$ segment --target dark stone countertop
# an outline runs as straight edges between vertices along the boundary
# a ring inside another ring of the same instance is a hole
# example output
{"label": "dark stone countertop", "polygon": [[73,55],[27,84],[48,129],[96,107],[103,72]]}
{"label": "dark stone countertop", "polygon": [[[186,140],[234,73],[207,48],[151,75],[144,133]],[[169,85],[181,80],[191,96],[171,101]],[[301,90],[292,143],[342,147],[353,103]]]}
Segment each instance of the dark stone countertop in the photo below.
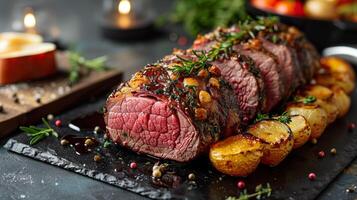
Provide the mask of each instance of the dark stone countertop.
{"label": "dark stone countertop", "polygon": [[[147,63],[155,61],[171,51],[172,47],[179,47],[176,43],[170,41],[168,33],[148,41],[134,42],[114,42],[101,37],[98,22],[98,17],[100,14],[102,1],[74,0],[76,1],[63,0],[59,1],[49,0],[33,0],[32,2],[40,4],[42,8],[52,10],[51,15],[60,30],[60,36],[63,41],[67,43],[74,44],[88,56],[92,56],[109,55],[111,64],[123,70],[127,79],[132,73],[143,66]],[[65,170],[9,152],[1,147],[7,139],[2,139],[0,143],[0,199],[34,199],[38,200],[49,199],[145,199],[135,194],[107,184],[87,178]],[[329,186],[321,195],[319,199],[323,200],[332,199],[353,199],[357,198],[357,193],[346,193],[346,189],[352,185],[357,183],[357,160],[355,160],[348,169],[335,180]],[[19,0],[4,0],[0,2],[0,32],[11,30],[14,5],[20,2]],[[171,5],[171,1],[157,0],[151,0],[150,2],[153,6],[160,13],[164,12]]]}

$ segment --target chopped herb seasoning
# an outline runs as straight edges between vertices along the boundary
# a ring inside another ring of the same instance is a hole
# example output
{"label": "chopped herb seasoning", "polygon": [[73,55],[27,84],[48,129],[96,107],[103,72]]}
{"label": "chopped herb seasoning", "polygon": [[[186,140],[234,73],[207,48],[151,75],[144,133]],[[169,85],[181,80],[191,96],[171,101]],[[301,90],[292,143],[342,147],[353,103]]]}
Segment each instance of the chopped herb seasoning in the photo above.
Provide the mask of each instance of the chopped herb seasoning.
{"label": "chopped herb seasoning", "polygon": [[256,122],[262,121],[263,120],[268,119],[271,117],[267,114],[263,114],[259,113],[260,114],[257,114],[255,121]]}
{"label": "chopped herb seasoning", "polygon": [[277,120],[283,123],[288,124],[292,121],[290,116],[289,116],[287,112],[283,112],[278,118]]}

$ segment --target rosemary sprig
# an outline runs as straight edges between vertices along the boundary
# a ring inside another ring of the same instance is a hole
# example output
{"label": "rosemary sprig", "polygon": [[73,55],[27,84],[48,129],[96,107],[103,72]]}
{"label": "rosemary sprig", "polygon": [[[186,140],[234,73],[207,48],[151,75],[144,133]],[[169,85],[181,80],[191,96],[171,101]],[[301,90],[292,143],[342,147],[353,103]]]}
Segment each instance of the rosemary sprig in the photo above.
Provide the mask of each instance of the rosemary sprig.
{"label": "rosemary sprig", "polygon": [[107,59],[108,58],[104,56],[91,59],[87,59],[85,58],[80,54],[78,52],[70,51],[69,56],[70,70],[68,80],[69,78],[69,83],[72,85],[78,82],[81,76],[81,71],[86,70],[103,71],[107,69],[106,63]]}
{"label": "rosemary sprig", "polygon": [[40,128],[33,126],[25,127],[21,126],[20,129],[20,130],[24,131],[27,135],[27,136],[31,137],[30,144],[31,145],[33,145],[37,143],[47,137],[51,135],[57,138],[58,138],[58,134],[52,129],[47,121],[43,118],[42,117],[42,121],[45,125],[45,128]]}
{"label": "rosemary sprig", "polygon": [[266,18],[259,18],[256,20],[248,20],[243,23],[239,24],[239,32],[221,33],[217,39],[218,43],[207,52],[205,51],[191,51],[198,58],[194,60],[185,59],[178,56],[177,57],[182,61],[182,65],[177,65],[172,67],[173,72],[179,73],[183,75],[190,75],[193,71],[197,72],[202,69],[210,66],[209,63],[218,59],[223,56],[224,57],[228,57],[233,51],[233,46],[239,42],[243,40],[251,38],[255,38],[255,34],[272,26],[278,22],[278,19],[275,17],[270,17]]}
{"label": "rosemary sprig", "polygon": [[239,197],[235,197],[229,196],[231,197],[226,198],[226,200],[248,200],[253,198],[258,199],[258,200],[263,198],[267,198],[271,196],[272,190],[269,183],[267,183],[265,188],[264,186],[260,184],[261,185],[256,186],[255,192],[251,194],[248,194],[247,190],[244,190],[244,191],[240,193]]}

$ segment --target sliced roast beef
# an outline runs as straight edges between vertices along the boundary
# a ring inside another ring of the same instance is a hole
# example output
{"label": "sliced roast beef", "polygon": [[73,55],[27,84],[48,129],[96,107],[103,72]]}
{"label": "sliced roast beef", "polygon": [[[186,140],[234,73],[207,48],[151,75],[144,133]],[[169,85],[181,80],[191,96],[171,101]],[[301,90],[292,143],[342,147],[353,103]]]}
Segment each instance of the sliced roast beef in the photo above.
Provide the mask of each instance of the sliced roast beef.
{"label": "sliced roast beef", "polygon": [[[211,62],[210,63],[218,67],[221,71],[222,75],[226,81],[230,84],[233,89],[238,101],[239,107],[243,115],[243,122],[247,123],[254,118],[257,113],[261,111],[261,108],[265,106],[265,96],[264,89],[265,89],[263,80],[262,80],[260,71],[255,67],[253,62],[251,62],[250,58],[241,54],[236,54],[226,58],[224,58]],[[206,51],[210,50],[210,47],[216,43],[212,41],[208,37],[204,38],[200,38],[200,41],[196,40],[193,50],[199,51],[201,50]]]}
{"label": "sliced roast beef", "polygon": [[[240,124],[240,116],[236,98],[231,94],[232,90],[226,82],[217,74],[208,73],[206,77],[202,78],[194,77],[188,77],[176,79],[175,74],[171,74],[170,67],[165,63],[161,63],[154,66],[148,66],[143,70],[139,72],[129,81],[121,86],[109,96],[106,105],[105,121],[108,135],[114,142],[138,152],[166,159],[176,160],[182,162],[191,160],[207,150],[210,144],[218,140],[224,133],[228,135],[236,131]],[[176,68],[180,64],[176,63]]]}
{"label": "sliced roast beef", "polygon": [[256,49],[250,46],[252,45],[234,45],[234,49],[241,54],[251,58],[254,62],[256,67],[260,70],[262,78],[264,82],[266,99],[265,105],[262,108],[262,112],[269,112],[280,102],[282,98],[285,93],[283,81],[284,79],[283,73],[280,72],[279,66],[275,60],[268,54],[264,51],[260,49]]}
{"label": "sliced roast beef", "polygon": [[[241,132],[245,125],[253,119],[258,112],[268,112],[275,108],[282,100],[287,99],[294,89],[309,81],[318,67],[319,55],[313,47],[300,32],[289,27],[267,20],[269,25],[264,26],[265,20],[226,29],[219,29],[214,32],[198,38],[191,49],[184,51],[176,51],[155,64],[149,65],[137,73],[128,81],[122,84],[109,96],[106,104],[105,121],[107,129],[107,135],[116,143],[140,153],[183,162],[191,160],[208,150],[210,145],[223,137]],[[251,45],[257,41],[260,45]]]}
{"label": "sliced roast beef", "polygon": [[286,45],[276,44],[267,40],[263,38],[259,38],[262,42],[263,47],[275,55],[278,61],[278,66],[280,66],[280,69],[284,76],[283,84],[285,88],[286,94],[285,92],[284,97],[286,96],[290,96],[297,86],[301,84],[303,78],[302,73],[297,63],[297,57],[294,51],[294,50],[288,48]]}

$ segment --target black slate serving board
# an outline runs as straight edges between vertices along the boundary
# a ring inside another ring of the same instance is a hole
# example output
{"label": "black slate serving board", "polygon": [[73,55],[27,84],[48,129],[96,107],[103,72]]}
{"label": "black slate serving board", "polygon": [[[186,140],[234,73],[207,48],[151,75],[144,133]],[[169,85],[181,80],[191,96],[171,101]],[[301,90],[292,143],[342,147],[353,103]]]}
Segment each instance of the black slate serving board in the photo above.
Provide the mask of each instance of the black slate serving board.
{"label": "black slate serving board", "polygon": [[[238,180],[244,180],[247,185],[248,191],[252,191],[256,185],[270,183],[273,190],[271,199],[314,199],[357,155],[357,132],[348,131],[348,124],[357,121],[357,91],[352,94],[352,106],[348,115],[329,126],[316,145],[308,144],[290,154],[279,166],[272,168],[261,165],[253,174],[246,178],[240,178],[225,176],[214,170],[205,156],[190,163],[183,164],[173,162],[159,161],[169,163],[169,173],[164,175],[161,182],[154,182],[151,176],[153,166],[158,160],[144,155],[140,155],[112,144],[109,148],[98,148],[93,152],[79,157],[72,148],[61,146],[56,138],[49,138],[33,146],[28,145],[29,140],[25,134],[20,134],[12,138],[5,144],[5,148],[13,152],[39,160],[109,184],[114,185],[150,198],[159,199],[224,199],[229,196],[240,196],[236,185]],[[95,103],[89,103],[66,113],[59,117],[65,125],[61,128],[55,128],[60,135],[74,134],[95,136],[99,141],[103,142],[103,133],[95,134],[90,130],[77,132],[65,126],[70,122],[86,121],[83,127],[93,126],[103,123],[99,118],[87,117],[100,110],[104,103],[103,99]],[[104,159],[100,162],[94,162],[93,157],[95,153],[100,153]],[[318,178],[314,181],[310,181],[307,177],[310,172],[316,173]],[[196,176],[196,182],[188,181],[187,175],[193,172]],[[319,159],[316,154],[323,149],[326,153],[326,157]],[[130,169],[129,165],[133,160],[138,164],[138,169]],[[329,152],[331,148],[337,148],[337,155],[331,155]]]}

